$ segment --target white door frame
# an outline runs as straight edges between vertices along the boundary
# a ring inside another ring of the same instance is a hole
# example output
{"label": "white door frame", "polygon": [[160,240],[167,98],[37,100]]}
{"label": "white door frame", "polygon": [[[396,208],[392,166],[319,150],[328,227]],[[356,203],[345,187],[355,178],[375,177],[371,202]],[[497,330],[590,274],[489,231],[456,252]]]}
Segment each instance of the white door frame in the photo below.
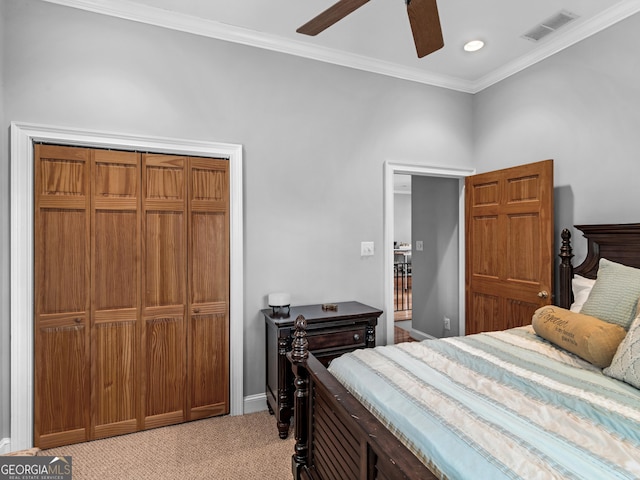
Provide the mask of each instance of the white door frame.
{"label": "white door frame", "polygon": [[386,318],[385,324],[386,338],[386,344],[394,344],[394,317],[393,258],[394,226],[394,174],[400,174],[417,175],[434,177],[455,178],[459,180],[459,274],[459,331],[462,336],[465,331],[465,240],[465,194],[464,179],[468,176],[475,174],[475,169],[467,169],[436,166],[420,165],[391,161],[384,161],[384,235],[383,242],[384,254],[383,258],[384,264],[384,307]]}
{"label": "white door frame", "polygon": [[134,135],[13,122],[11,126],[11,173],[10,177],[11,223],[10,269],[11,273],[10,293],[11,305],[11,403],[10,410],[11,426],[10,451],[30,448],[33,444],[34,374],[33,328],[34,304],[34,181],[33,142],[44,142],[92,147],[147,151],[173,154],[228,158],[230,163],[230,377],[230,415],[239,415],[243,413],[243,270],[242,145]]}

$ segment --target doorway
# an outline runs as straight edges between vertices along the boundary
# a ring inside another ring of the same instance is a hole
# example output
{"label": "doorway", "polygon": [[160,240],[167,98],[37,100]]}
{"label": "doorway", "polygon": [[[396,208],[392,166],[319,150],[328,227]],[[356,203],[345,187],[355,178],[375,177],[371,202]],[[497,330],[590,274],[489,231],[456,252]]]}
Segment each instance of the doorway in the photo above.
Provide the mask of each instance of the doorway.
{"label": "doorway", "polygon": [[[395,237],[395,189],[394,180],[396,175],[406,175],[424,177],[457,179],[458,197],[458,216],[457,223],[459,227],[464,226],[464,178],[475,173],[475,169],[461,169],[429,166],[387,161],[384,165],[384,237],[383,241],[384,259],[385,333],[380,338],[385,338],[387,344],[393,344],[395,340],[395,314],[394,276],[395,264],[394,245]],[[464,266],[464,227],[458,229],[458,319],[458,332],[464,332],[465,305],[464,300],[464,281],[465,277]],[[412,238],[412,250],[416,247],[415,242],[419,239]],[[423,338],[431,338],[429,335]]]}
{"label": "doorway", "polygon": [[394,333],[395,343],[412,340],[410,334],[412,328],[413,301],[412,288],[413,284],[412,267],[412,197],[412,175],[394,174],[394,240],[393,244],[394,258],[393,282],[394,294]]}

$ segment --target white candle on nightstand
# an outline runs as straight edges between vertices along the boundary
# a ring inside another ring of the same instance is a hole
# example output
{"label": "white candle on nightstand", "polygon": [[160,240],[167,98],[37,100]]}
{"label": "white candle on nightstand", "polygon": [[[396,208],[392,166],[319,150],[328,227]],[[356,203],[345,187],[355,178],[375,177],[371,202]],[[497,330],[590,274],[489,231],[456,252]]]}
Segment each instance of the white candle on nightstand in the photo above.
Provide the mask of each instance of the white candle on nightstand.
{"label": "white candle on nightstand", "polygon": [[273,307],[290,306],[290,293],[272,293],[268,295],[268,302],[269,306]]}

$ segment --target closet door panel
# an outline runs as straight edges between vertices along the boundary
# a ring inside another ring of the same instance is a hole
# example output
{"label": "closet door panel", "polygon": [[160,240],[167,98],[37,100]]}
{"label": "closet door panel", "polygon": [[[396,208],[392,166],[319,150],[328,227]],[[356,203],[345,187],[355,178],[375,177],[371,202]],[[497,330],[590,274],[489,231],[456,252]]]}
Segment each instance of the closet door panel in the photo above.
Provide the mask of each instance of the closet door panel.
{"label": "closet door panel", "polygon": [[185,354],[184,321],[182,317],[149,318],[146,322],[146,359],[147,363],[146,376],[146,410],[145,429],[184,421],[184,400]]}
{"label": "closet door panel", "polygon": [[193,315],[191,319],[191,343],[192,347],[190,352],[191,364],[190,415],[191,419],[203,418],[209,416],[229,413],[228,402],[228,373],[228,337],[229,337],[227,317],[225,312],[208,315]]}
{"label": "closet door panel", "polygon": [[138,220],[136,211],[126,211],[102,210],[95,213],[95,255],[94,260],[95,304],[96,310],[109,310],[125,308],[136,308],[138,299],[137,254],[137,226]]}
{"label": "closet door panel", "polygon": [[88,440],[88,423],[87,412],[90,398],[88,389],[89,365],[87,356],[88,348],[88,338],[85,318],[81,317],[50,319],[46,321],[41,321],[37,331],[36,361],[38,365],[36,385],[36,408],[37,416],[35,442],[38,447],[43,449],[63,444],[74,443]]}
{"label": "closet door panel", "polygon": [[139,276],[140,226],[139,203],[140,199],[139,164],[140,155],[133,152],[94,150],[92,154],[93,161],[92,192],[92,316],[93,320],[92,337],[92,396],[92,439],[137,431],[139,422],[139,383],[140,379],[139,352],[140,335],[139,330],[140,295]]}
{"label": "closet door panel", "polygon": [[95,181],[94,194],[97,200],[101,198],[112,200],[116,199],[134,199],[138,198],[139,186],[139,177],[140,173],[138,164],[139,154],[132,152],[110,151],[94,151],[96,163],[94,175]]}
{"label": "closet door panel", "polygon": [[144,429],[185,421],[185,400],[187,353],[187,323],[186,319],[187,285],[187,237],[186,212],[187,208],[185,167],[187,158],[166,155],[146,154],[142,156],[143,202],[143,256],[144,266],[143,283],[144,353],[141,357],[145,363],[144,394],[142,400],[144,415]]}
{"label": "closet door panel", "polygon": [[68,312],[85,312],[87,305],[88,293],[88,283],[86,277],[86,273],[88,265],[88,249],[87,214],[84,210],[54,209],[48,209],[42,208],[39,214],[39,233],[37,241],[37,261],[40,272],[36,277],[37,291],[37,300],[40,314],[48,314]]}
{"label": "closet door panel", "polygon": [[37,367],[35,372],[36,390],[35,413],[36,417],[35,444],[41,448],[82,441],[89,439],[88,409],[90,396],[89,385],[90,378],[89,359],[89,314],[87,306],[88,289],[85,275],[87,260],[87,216],[85,211],[53,209],[42,209],[40,213],[40,247],[36,253],[38,266],[41,274],[36,275],[38,312],[36,316],[35,346]]}
{"label": "closet door panel", "polygon": [[193,212],[191,218],[191,229],[192,233],[191,252],[193,259],[191,266],[191,301],[193,305],[206,304],[213,302],[227,305],[229,297],[228,281],[229,271],[227,249],[227,216],[224,212],[218,213],[211,213]]}
{"label": "closet door panel", "polygon": [[137,366],[137,329],[134,311],[128,318],[116,321],[112,315],[103,323],[97,323],[94,328],[95,382],[96,387],[95,408],[94,416],[95,422],[94,438],[102,438],[119,434],[137,431],[137,395],[138,389]]}
{"label": "closet door panel", "polygon": [[158,212],[150,211],[146,213],[145,258],[146,281],[145,296],[145,306],[150,307],[181,305],[185,304],[185,277],[184,212]]}
{"label": "closet door panel", "polygon": [[228,413],[229,409],[229,314],[229,270],[228,199],[229,195],[228,178],[228,161],[192,158],[190,172],[190,242],[189,255],[190,289],[189,360],[189,418],[194,419],[217,414]]}
{"label": "closet door panel", "polygon": [[40,449],[89,439],[90,407],[90,299],[89,292],[90,278],[89,207],[88,182],[90,175],[89,150],[81,148],[36,145],[34,153],[35,233],[35,308],[34,329],[35,333],[34,442]]}

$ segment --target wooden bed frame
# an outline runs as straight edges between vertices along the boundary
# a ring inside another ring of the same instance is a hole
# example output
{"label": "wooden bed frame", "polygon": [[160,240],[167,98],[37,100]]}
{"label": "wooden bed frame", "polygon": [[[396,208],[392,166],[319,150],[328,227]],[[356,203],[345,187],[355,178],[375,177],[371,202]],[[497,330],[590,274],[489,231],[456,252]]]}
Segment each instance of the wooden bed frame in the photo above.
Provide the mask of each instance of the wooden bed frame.
{"label": "wooden bed frame", "polygon": [[[292,458],[292,472],[295,479],[331,480],[414,479],[437,479],[433,472],[415,456],[330,374],[322,364],[309,353],[307,346],[304,317],[300,316],[295,321],[296,329],[292,349],[288,356],[294,372],[296,389],[294,400],[295,453]],[[640,268],[640,224],[610,224],[606,225],[581,225],[575,227],[582,231],[588,242],[586,259],[578,266],[572,267],[572,250],[569,229],[562,230],[561,239],[558,294],[556,304],[568,309],[572,301],[571,281],[574,273],[590,278],[596,278],[599,259],[604,258],[631,266]]]}

